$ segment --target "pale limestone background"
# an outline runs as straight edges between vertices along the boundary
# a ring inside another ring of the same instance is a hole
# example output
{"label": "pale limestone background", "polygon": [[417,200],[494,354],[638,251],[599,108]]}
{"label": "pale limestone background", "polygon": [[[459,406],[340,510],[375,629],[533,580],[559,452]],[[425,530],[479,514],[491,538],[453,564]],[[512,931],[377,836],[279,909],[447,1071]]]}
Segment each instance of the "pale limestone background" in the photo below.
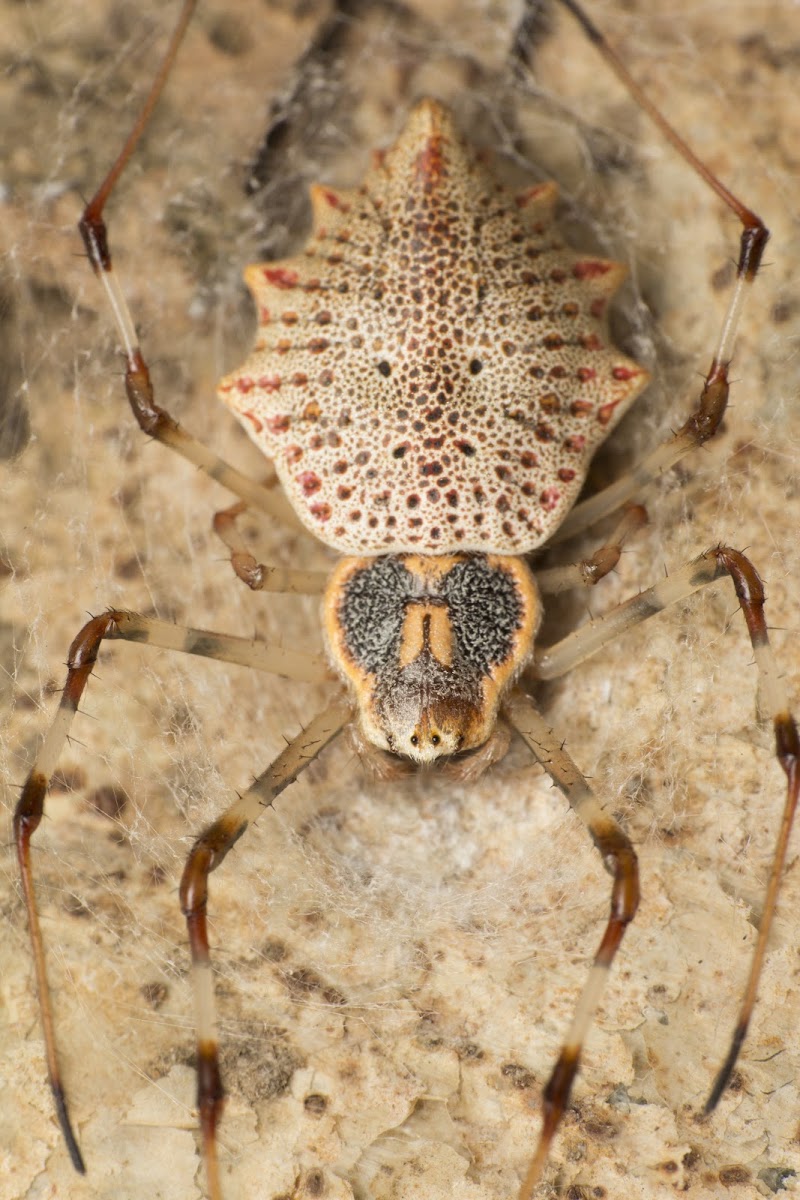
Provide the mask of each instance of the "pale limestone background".
{"label": "pale limestone background", "polygon": [[[407,785],[369,783],[345,742],[329,751],[239,845],[212,881],[212,924],[229,1103],[220,1135],[229,1200],[317,1196],[385,1200],[506,1200],[514,1195],[538,1126],[538,1100],[605,918],[610,884],[584,831],[518,743],[490,776],[466,790],[426,778]],[[576,243],[625,259],[633,277],[620,308],[618,336],[657,376],[597,467],[602,482],[682,421],[708,362],[731,281],[739,227],[651,129],[562,12],[549,13],[534,55],[535,76],[513,76],[506,63],[518,0],[427,0],[399,9],[364,4],[346,34],[296,68],[331,7],[318,1],[203,3],[157,118],[111,209],[113,250],[163,402],[191,429],[257,477],[259,456],[214,399],[214,379],[242,360],[253,318],[239,278],[243,263],[302,241],[307,181],[357,182],[373,148],[391,140],[414,97],[428,92],[447,100],[476,143],[494,146],[510,179],[558,178]],[[755,669],[731,589],[723,585],[630,634],[541,698],[571,751],[630,832],[641,853],[644,898],[591,1040],[541,1195],[654,1200],[685,1193],[694,1200],[800,1192],[798,1061],[800,880],[793,851],[756,1016],[733,1090],[706,1125],[696,1116],[727,1045],[758,919],[784,789],[768,731],[755,723]],[[315,602],[253,595],[235,581],[209,525],[225,494],[136,430],[123,397],[115,335],[73,228],[81,207],[121,142],[172,21],[172,5],[75,0],[5,1],[0,9],[4,370],[2,505],[2,767],[8,813],[56,704],[68,644],[86,617],[113,603],[196,625],[317,646]],[[0,1196],[185,1200],[203,1195],[194,1133],[191,999],[176,888],[189,841],[324,703],[323,690],[124,645],[104,651],[36,843],[36,865],[66,1079],[89,1176],[74,1175],[50,1111],[22,908],[8,834],[2,875],[3,935],[0,941]],[[556,605],[545,638],[603,611],[719,540],[749,550],[766,578],[774,639],[792,695],[800,702],[798,424],[800,292],[797,213],[799,12],[789,0],[676,0],[662,11],[642,0],[599,0],[591,8],[655,99],[713,169],[766,217],[774,236],[738,341],[733,401],[724,437],[673,473],[648,502],[652,522],[596,594]],[[297,91],[294,124],[255,197],[244,189],[270,108]],[[266,528],[258,545],[266,562],[321,566],[329,556],[303,536]],[[111,789],[127,801],[113,823],[86,805]]]}

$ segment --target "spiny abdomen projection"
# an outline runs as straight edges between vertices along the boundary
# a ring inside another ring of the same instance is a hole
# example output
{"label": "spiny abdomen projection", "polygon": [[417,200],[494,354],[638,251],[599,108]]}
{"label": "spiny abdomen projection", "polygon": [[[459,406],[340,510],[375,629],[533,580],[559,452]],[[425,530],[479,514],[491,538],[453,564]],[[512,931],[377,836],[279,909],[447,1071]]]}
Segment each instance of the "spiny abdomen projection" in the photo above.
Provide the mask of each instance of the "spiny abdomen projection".
{"label": "spiny abdomen projection", "polygon": [[249,266],[245,276],[260,312],[257,342],[247,363],[220,383],[220,394],[276,468],[287,496],[306,526],[324,542],[346,554],[447,553],[462,549],[520,555],[540,545],[557,528],[577,497],[593,453],[647,383],[647,372],[608,343],[606,305],[626,274],[621,264],[579,254],[565,247],[553,219],[556,185],[544,183],[516,196],[498,184],[458,137],[449,114],[436,101],[424,100],[413,111],[395,146],[377,158],[361,187],[348,191],[313,188],[314,228],[304,252],[293,260]]}

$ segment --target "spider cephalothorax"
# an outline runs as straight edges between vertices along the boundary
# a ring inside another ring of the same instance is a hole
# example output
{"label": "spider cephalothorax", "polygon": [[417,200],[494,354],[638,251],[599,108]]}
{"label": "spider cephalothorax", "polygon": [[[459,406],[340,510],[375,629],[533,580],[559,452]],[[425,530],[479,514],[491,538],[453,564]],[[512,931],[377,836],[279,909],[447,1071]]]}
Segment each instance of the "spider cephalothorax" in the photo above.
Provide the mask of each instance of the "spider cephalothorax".
{"label": "spider cephalothorax", "polygon": [[362,733],[373,746],[424,763],[481,747],[493,733],[502,696],[529,658],[542,611],[533,579],[523,560],[502,555],[456,554],[443,556],[400,555],[371,559],[344,558],[333,573],[324,598],[325,631],[332,660],[357,697]]}

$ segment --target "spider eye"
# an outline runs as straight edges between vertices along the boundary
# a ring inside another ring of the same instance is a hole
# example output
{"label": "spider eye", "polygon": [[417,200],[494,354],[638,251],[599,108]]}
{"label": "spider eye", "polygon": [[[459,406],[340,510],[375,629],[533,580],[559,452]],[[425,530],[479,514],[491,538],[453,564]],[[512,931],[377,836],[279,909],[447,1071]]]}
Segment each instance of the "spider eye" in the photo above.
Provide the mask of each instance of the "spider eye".
{"label": "spider eye", "polygon": [[440,736],[437,734],[433,734],[431,737],[431,744],[434,746],[438,746],[441,740]]}
{"label": "spider eye", "polygon": [[419,741],[418,735],[414,734],[410,736],[410,741],[413,746],[417,746]]}

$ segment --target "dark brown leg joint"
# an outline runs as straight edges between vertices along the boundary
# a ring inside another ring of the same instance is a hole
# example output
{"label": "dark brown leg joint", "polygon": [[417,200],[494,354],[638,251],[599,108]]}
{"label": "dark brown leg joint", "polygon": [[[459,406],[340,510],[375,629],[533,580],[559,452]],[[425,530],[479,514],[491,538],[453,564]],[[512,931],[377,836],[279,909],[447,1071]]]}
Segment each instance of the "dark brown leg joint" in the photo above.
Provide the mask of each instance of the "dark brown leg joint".
{"label": "dark brown leg joint", "polygon": [[742,553],[725,546],[719,546],[712,552],[717,562],[730,576],[733,582],[738,602],[745,618],[751,640],[754,648],[767,642],[768,636],[764,613],[765,595],[763,583],[754,566]]}
{"label": "dark brown leg joint", "polygon": [[111,261],[108,243],[106,225],[98,211],[91,202],[86,208],[78,224],[78,228],[90,262],[96,274],[111,270]]}
{"label": "dark brown leg joint", "polygon": [[578,1054],[562,1053],[557,1062],[543,1092],[543,1136],[550,1138],[555,1131],[568,1102],[574,1080],[578,1070],[579,1058]]}
{"label": "dark brown leg joint", "polygon": [[770,235],[769,231],[755,214],[750,214],[754,224],[747,224],[741,233],[740,254],[737,270],[738,275],[752,281],[755,277],[760,267],[764,250]]}
{"label": "dark brown leg joint", "polygon": [[209,1138],[213,1141],[224,1106],[225,1092],[221,1077],[215,1045],[201,1042],[198,1047],[197,1103],[200,1116],[201,1129],[205,1138]]}
{"label": "dark brown leg joint", "polygon": [[223,817],[211,825],[196,841],[188,857],[181,881],[179,892],[181,911],[189,922],[205,910],[208,897],[207,884],[210,873],[216,869],[236,842],[244,834],[248,822],[239,820],[233,825]]}
{"label": "dark brown leg joint", "polygon": [[23,865],[23,860],[27,861],[28,845],[42,818],[48,779],[44,775],[32,771],[26,780],[14,813],[13,824],[15,842],[21,866]]}
{"label": "dark brown leg joint", "polygon": [[678,433],[689,435],[699,446],[709,440],[718,430],[727,407],[729,391],[728,374],[728,363],[720,363],[715,360],[704,385],[697,410],[689,418]]}
{"label": "dark brown leg joint", "polygon": [[148,368],[140,352],[136,350],[128,362],[125,379],[126,392],[133,413],[141,429],[147,434],[157,439],[162,439],[166,433],[176,433],[179,427],[176,421],[154,401],[154,392]]}

